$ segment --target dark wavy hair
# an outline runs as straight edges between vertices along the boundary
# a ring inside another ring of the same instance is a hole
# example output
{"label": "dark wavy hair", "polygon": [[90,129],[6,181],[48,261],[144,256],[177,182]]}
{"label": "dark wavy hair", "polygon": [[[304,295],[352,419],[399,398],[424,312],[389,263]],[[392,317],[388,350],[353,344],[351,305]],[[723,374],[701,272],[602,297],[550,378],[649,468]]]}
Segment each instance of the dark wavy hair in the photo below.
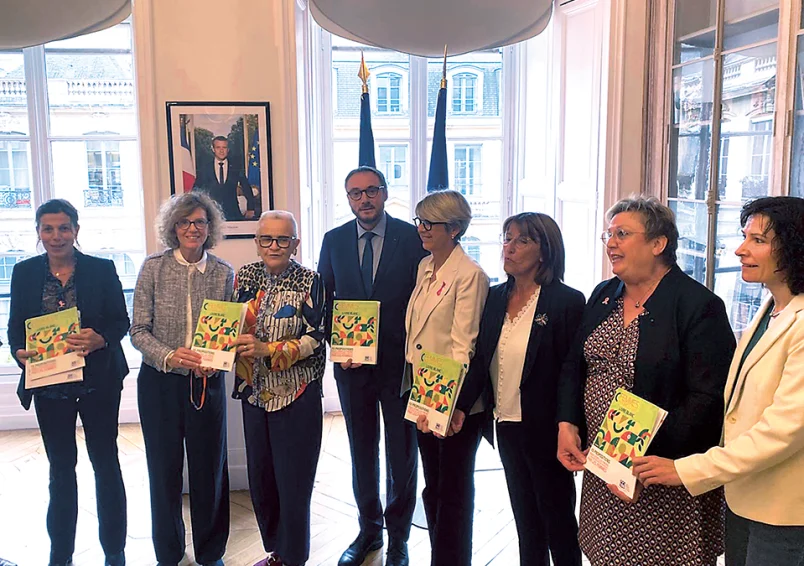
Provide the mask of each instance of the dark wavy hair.
{"label": "dark wavy hair", "polygon": [[53,214],[64,213],[69,219],[74,229],[78,227],[78,211],[70,202],[64,199],[51,199],[38,207],[35,214],[35,220],[37,229],[39,228],[40,222],[43,215],[48,214]]}
{"label": "dark wavy hair", "polygon": [[525,235],[539,244],[542,261],[539,266],[535,275],[535,282],[541,285],[548,285],[554,281],[562,281],[565,273],[565,249],[561,230],[553,218],[543,213],[525,212],[507,218],[503,224],[503,235],[513,225],[517,226],[521,234]]}
{"label": "dark wavy hair", "polygon": [[786,284],[794,295],[804,292],[804,198],[780,196],[776,197],[764,197],[746,203],[741,210],[740,219],[743,228],[752,216],[761,215],[767,219],[765,226],[765,234],[772,229],[776,235],[772,241],[772,250],[777,263],[778,271],[782,272]]}

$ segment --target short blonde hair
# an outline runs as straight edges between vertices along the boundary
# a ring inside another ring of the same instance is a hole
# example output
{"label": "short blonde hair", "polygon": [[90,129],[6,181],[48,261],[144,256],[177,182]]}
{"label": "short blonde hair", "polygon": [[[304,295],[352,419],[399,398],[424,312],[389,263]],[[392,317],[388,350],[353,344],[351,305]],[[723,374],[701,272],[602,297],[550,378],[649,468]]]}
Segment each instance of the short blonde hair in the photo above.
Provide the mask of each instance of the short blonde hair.
{"label": "short blonde hair", "polygon": [[282,210],[270,210],[262,213],[259,218],[260,223],[264,219],[269,219],[286,220],[291,224],[294,238],[298,236],[298,229],[297,222],[294,216],[291,212]]}
{"label": "short blonde hair", "polygon": [[204,250],[213,248],[223,237],[222,227],[225,220],[223,212],[219,204],[206,194],[198,191],[194,191],[173,196],[160,207],[157,223],[158,234],[161,242],[170,249],[179,249],[179,242],[176,232],[176,223],[190,215],[194,211],[199,208],[205,211],[209,223],[207,238],[203,246]]}
{"label": "short blonde hair", "polygon": [[416,205],[415,213],[420,218],[433,222],[446,222],[450,228],[458,228],[458,233],[454,239],[457,243],[466,232],[472,219],[471,207],[465,198],[458,190],[443,190],[430,193]]}

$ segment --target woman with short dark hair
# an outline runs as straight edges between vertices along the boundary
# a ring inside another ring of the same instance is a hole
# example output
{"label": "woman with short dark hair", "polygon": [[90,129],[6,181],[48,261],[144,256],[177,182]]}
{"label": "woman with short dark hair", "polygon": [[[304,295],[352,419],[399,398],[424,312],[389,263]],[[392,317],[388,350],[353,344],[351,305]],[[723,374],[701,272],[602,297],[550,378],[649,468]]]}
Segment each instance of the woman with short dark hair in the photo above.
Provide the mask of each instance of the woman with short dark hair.
{"label": "woman with short dark hair", "polygon": [[[77,416],[81,417],[87,449],[95,474],[100,542],[105,555],[105,564],[115,566],[125,565],[124,549],[126,538],[126,497],[117,452],[118,418],[123,379],[129,371],[121,345],[129,324],[122,287],[113,262],[84,254],[76,249],[79,227],[77,209],[65,199],[53,199],[41,205],[35,214],[37,235],[46,252],[16,264],[12,276],[8,334],[11,350],[22,370],[18,393],[25,410],[29,409],[33,398],[37,418],[50,467],[50,498],[47,517],[47,528],[51,541],[50,566],[70,564],[74,550],[78,508],[76,471],[77,451],[75,432]],[[76,306],[80,313],[81,332],[67,338],[68,345],[86,358],[82,381],[52,385],[34,389],[25,389],[25,361],[39,353],[26,350],[25,321],[30,318],[65,310]]]}
{"label": "woman with short dark hair", "polygon": [[186,448],[191,508],[192,535],[196,562],[200,564],[221,564],[229,533],[229,488],[226,440],[226,399],[224,374],[201,366],[201,355],[189,348],[204,299],[231,301],[235,273],[230,265],[207,251],[219,241],[224,220],[220,206],[204,193],[192,192],[173,197],[161,207],[157,225],[160,236],[167,249],[145,259],[135,289],[131,342],[142,354],[143,359],[138,379],[138,402],[148,467],[151,501],[152,535],[157,561],[164,565],[176,565],[184,558],[185,539],[181,496],[184,454]]}
{"label": "woman with short dark hair", "polygon": [[581,552],[577,540],[578,528],[574,513],[576,496],[572,473],[564,469],[555,457],[557,385],[561,367],[580,322],[584,307],[584,295],[563,283],[565,260],[564,245],[560,229],[553,219],[545,214],[528,212],[509,217],[503,224],[503,258],[507,281],[491,288],[482,316],[476,351],[456,406],[466,413],[480,397],[487,410],[486,434],[491,441],[492,422],[496,423],[499,452],[504,468],[519,538],[520,564],[528,566],[549,566],[551,554],[554,566],[581,566]]}
{"label": "woman with short dark hair", "polygon": [[[722,300],[680,270],[674,261],[678,238],[673,212],[655,198],[639,196],[620,201],[607,212],[608,227],[601,237],[615,277],[600,284],[590,295],[576,340],[562,370],[559,388],[558,458],[571,472],[584,470],[583,441],[590,446],[617,389],[623,388],[669,411],[648,452],[673,459],[718,445],[722,424],[723,391],[735,342]],[[696,499],[682,489],[653,486],[637,492],[633,501],[592,474],[584,474],[580,513],[579,538],[582,549],[594,566],[666,566],[672,564],[713,566],[723,550],[723,510],[722,489]]]}
{"label": "woman with short dark hair", "polygon": [[726,524],[726,564],[730,566],[799,566],[804,564],[804,354],[804,199],[792,197],[766,197],[745,204],[740,216],[744,240],[735,252],[740,258],[742,277],[746,282],[761,283],[770,293],[737,347],[725,391],[725,420],[722,446],[716,446],[702,453],[674,459],[651,456],[634,459],[635,470],[644,485],[683,486],[691,495],[703,497],[724,485],[728,508]]}

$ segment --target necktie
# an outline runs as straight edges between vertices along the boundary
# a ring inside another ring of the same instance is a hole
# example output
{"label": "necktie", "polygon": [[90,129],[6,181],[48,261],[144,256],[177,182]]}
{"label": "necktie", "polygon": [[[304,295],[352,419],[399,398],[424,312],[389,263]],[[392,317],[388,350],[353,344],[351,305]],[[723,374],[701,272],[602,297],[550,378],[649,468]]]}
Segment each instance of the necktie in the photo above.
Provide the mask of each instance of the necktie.
{"label": "necktie", "polygon": [[371,296],[373,289],[373,270],[374,256],[372,240],[375,235],[373,232],[367,232],[362,235],[365,241],[361,263],[361,274],[365,292],[367,297]]}
{"label": "necktie", "polygon": [[224,172],[224,166],[223,162],[219,162],[219,184],[222,184],[221,185],[225,183]]}

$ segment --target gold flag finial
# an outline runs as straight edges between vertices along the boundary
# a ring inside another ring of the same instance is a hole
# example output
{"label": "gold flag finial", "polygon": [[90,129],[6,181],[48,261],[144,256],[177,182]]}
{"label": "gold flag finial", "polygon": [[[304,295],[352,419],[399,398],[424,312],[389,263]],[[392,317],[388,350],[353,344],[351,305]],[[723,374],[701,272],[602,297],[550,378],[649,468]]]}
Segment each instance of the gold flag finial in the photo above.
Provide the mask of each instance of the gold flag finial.
{"label": "gold flag finial", "polygon": [[442,76],[440,86],[440,88],[446,88],[447,86],[447,46],[445,43],[444,52],[444,58],[443,63]]}
{"label": "gold flag finial", "polygon": [[370,75],[368,68],[365,62],[363,53],[361,50],[361,63],[358,75],[362,82],[362,93],[368,93],[369,91],[367,82]]}

